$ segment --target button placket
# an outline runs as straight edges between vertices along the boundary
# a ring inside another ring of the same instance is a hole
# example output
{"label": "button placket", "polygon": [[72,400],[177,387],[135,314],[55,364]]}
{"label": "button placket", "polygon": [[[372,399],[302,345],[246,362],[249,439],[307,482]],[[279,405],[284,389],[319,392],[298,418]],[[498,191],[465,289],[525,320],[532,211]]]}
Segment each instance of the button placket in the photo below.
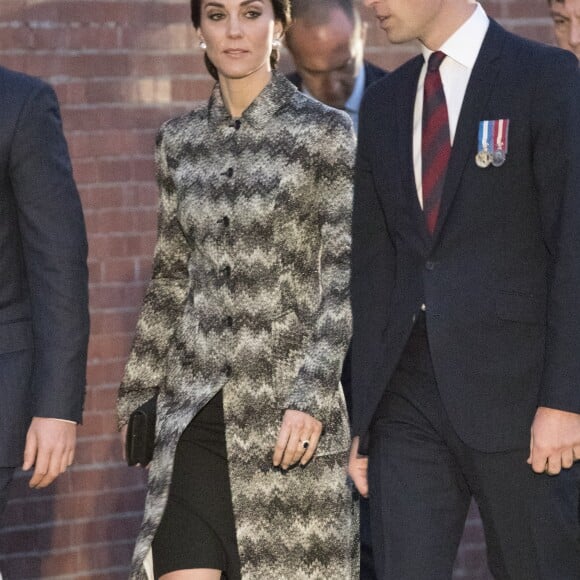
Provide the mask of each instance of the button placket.
{"label": "button placket", "polygon": [[220,340],[221,344],[220,350],[223,354],[221,373],[229,380],[234,374],[235,355],[233,359],[232,358],[234,352],[233,335],[234,320],[231,299],[233,288],[233,282],[232,277],[234,256],[232,256],[233,240],[232,226],[235,206],[236,189],[235,182],[237,152],[239,148],[238,133],[242,123],[236,119],[230,126],[229,140],[225,147],[224,169],[222,175],[225,181],[223,190],[225,203],[222,210],[222,216],[218,214],[217,219],[219,230],[221,257],[218,269],[218,283],[221,289],[222,300],[220,308],[222,313],[221,325],[222,333]]}

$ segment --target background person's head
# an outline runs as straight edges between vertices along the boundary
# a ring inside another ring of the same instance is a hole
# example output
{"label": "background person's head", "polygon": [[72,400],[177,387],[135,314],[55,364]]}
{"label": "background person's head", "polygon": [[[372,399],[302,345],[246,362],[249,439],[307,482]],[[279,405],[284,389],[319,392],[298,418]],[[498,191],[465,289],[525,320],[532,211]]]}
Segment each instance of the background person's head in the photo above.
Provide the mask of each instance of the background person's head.
{"label": "background person's head", "polygon": [[[265,65],[268,70],[276,67],[280,56],[277,44],[289,26],[291,17],[290,0],[191,0],[191,17],[193,25],[206,45],[205,62],[208,70],[214,79],[218,79],[218,72],[230,76],[241,76],[252,72],[252,67],[259,68]],[[238,55],[224,54],[224,47],[234,48],[242,49]]]}
{"label": "background person's head", "polygon": [[558,45],[563,49],[571,51],[580,61],[580,0],[548,0],[554,25],[554,29]]}
{"label": "background person's head", "polygon": [[343,109],[353,91],[354,85],[363,65],[366,25],[361,22],[360,15],[350,0],[293,0],[292,7],[293,22],[286,35],[286,44],[293,58],[298,73],[302,79],[303,87],[316,99],[335,108]]}

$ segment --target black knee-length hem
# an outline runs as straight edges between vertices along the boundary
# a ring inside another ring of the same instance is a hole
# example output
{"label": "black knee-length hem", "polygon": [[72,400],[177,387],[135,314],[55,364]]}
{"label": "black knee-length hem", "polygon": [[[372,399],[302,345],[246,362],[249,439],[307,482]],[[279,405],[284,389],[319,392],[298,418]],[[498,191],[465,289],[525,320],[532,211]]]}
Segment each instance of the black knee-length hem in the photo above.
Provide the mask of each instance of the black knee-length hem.
{"label": "black knee-length hem", "polygon": [[194,418],[183,433],[177,447],[173,474],[167,506],[152,545],[155,574],[156,578],[173,571],[186,569],[207,568],[223,570],[226,580],[239,580],[240,572],[227,461],[222,395],[221,390]]}

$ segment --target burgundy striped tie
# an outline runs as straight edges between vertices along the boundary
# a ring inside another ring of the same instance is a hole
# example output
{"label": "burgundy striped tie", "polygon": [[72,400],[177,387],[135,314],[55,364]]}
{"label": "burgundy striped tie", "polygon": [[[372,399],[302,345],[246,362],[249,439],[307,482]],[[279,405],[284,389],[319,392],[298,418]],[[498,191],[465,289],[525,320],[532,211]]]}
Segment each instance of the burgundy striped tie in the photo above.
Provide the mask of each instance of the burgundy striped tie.
{"label": "burgundy striped tie", "polygon": [[423,116],[422,123],[422,168],[423,208],[428,230],[432,235],[437,220],[451,149],[448,114],[445,96],[440,75],[439,68],[446,55],[440,51],[436,51],[429,58],[424,86]]}

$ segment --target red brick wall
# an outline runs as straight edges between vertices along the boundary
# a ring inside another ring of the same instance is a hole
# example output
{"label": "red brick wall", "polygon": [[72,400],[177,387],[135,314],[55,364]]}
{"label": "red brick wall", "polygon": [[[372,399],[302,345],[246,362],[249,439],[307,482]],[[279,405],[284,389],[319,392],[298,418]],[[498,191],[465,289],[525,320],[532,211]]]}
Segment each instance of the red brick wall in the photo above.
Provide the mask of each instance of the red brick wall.
{"label": "red brick wall", "polygon": [[[195,36],[188,22],[188,2],[168,0],[0,0],[0,64],[48,79],[54,85],[61,100],[64,125],[85,210],[90,243],[92,333],[88,369],[89,382],[84,424],[80,429],[76,465],[46,492],[28,491],[28,475],[17,477],[0,536],[1,564],[6,579],[108,579],[125,578],[143,501],[143,473],[124,467],[115,426],[115,395],[130,343],[144,287],[148,278],[155,233],[157,195],[153,177],[152,152],[155,132],[162,121],[206,98],[211,85],[203,66]],[[552,42],[545,0],[490,0],[483,5],[509,28],[529,37]],[[480,524],[475,512],[469,519],[458,560],[456,578],[488,579]],[[370,17],[368,55],[375,63],[391,69],[415,53],[412,47],[390,47]],[[282,65],[285,70],[290,66],[286,56]]]}

